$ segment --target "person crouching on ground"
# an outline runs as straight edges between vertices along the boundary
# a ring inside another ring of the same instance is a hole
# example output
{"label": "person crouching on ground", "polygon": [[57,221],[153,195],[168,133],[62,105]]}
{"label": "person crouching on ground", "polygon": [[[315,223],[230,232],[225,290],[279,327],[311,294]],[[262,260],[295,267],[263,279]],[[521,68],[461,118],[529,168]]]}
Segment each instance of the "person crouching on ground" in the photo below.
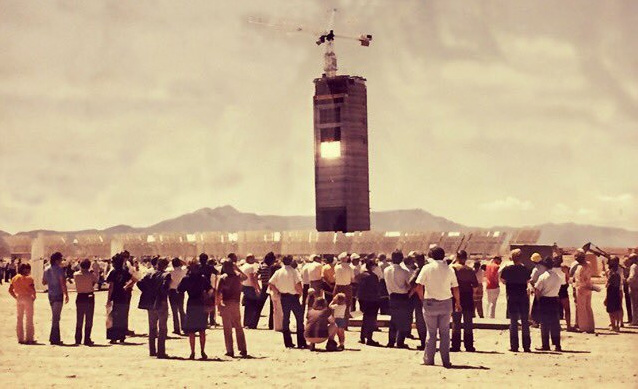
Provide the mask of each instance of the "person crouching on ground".
{"label": "person crouching on ground", "polygon": [[242,286],[242,282],[248,278],[237,266],[232,260],[227,259],[222,262],[221,275],[218,282],[216,302],[222,318],[223,329],[226,351],[226,356],[234,357],[234,353],[233,336],[232,332],[234,327],[237,340],[238,348],[242,357],[248,356],[246,342],[241,320],[240,305]]}
{"label": "person crouching on ground", "polygon": [[336,344],[334,338],[338,330],[333,318],[331,309],[327,305],[325,298],[318,298],[314,303],[313,307],[307,313],[308,317],[304,333],[305,340],[309,345],[309,349],[314,352],[315,346],[328,340],[325,350],[332,351],[336,350]]}
{"label": "person crouching on ground", "polygon": [[[11,283],[9,289],[9,294],[16,300],[17,310],[17,323],[16,330],[19,344],[35,344],[34,335],[34,310],[33,308],[36,297],[36,293],[33,279],[30,275],[32,267],[28,264],[21,264],[18,270],[18,274],[11,279]],[[26,316],[26,339],[24,335],[24,319]]]}
{"label": "person crouching on ground", "polygon": [[168,296],[171,282],[170,273],[166,272],[169,262],[167,258],[160,258],[157,263],[157,269],[145,275],[137,285],[142,292],[139,304],[139,309],[146,309],[148,313],[149,331],[149,355],[162,359],[168,358],[165,349],[165,344],[167,336],[168,305]]}
{"label": "person crouching on ground", "polygon": [[333,315],[337,329],[337,334],[339,339],[339,343],[338,350],[344,350],[345,346],[345,330],[347,326],[347,321],[346,317],[347,311],[348,306],[347,305],[348,299],[344,293],[337,293],[334,298],[329,307],[333,310]]}

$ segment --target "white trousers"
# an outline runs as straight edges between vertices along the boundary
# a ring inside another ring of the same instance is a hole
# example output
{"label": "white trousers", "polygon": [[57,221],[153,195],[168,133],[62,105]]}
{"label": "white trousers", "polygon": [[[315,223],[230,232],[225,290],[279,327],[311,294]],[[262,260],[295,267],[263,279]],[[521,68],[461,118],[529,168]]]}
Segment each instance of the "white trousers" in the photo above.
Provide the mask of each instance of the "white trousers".
{"label": "white trousers", "polygon": [[496,303],[498,299],[500,291],[500,288],[496,288],[494,289],[486,289],[487,297],[487,303],[488,317],[491,318],[495,318]]}

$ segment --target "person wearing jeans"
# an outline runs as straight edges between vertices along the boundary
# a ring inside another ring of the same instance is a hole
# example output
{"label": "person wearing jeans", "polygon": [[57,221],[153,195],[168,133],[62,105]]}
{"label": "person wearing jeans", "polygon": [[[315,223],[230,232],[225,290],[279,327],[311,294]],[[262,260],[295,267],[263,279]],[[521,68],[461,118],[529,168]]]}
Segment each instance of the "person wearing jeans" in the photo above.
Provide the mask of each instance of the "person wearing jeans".
{"label": "person wearing jeans", "polygon": [[60,266],[63,257],[60,252],[54,252],[50,258],[50,266],[45,269],[43,276],[42,283],[48,287],[48,296],[52,312],[52,320],[49,340],[52,345],[62,345],[60,333],[60,321],[62,308],[64,304],[68,303],[69,299],[65,278],[64,270]]}
{"label": "person wearing jeans", "polygon": [[400,250],[395,250],[391,255],[392,264],[384,270],[384,278],[386,282],[386,287],[390,297],[390,310],[391,316],[387,347],[391,348],[395,346],[399,348],[409,348],[404,342],[411,329],[412,320],[412,305],[409,299],[409,295],[412,288],[410,284],[411,275],[409,270],[402,266],[404,255]]}
{"label": "person wearing jeans", "polygon": [[463,342],[466,351],[471,352],[476,351],[474,347],[473,334],[474,298],[473,300],[474,288],[478,286],[476,275],[474,270],[466,265],[468,255],[464,249],[457,253],[457,261],[453,266],[459,286],[460,303],[462,310],[461,312],[454,312],[452,315],[453,320],[452,335],[452,346],[451,351],[455,352],[460,351],[461,341],[461,329],[463,329]]}
{"label": "person wearing jeans", "polygon": [[510,322],[509,330],[510,334],[510,351],[514,352],[518,352],[519,347],[518,330],[518,322],[520,319],[522,332],[522,345],[525,352],[530,352],[531,343],[529,325],[529,298],[527,292],[527,286],[532,272],[521,263],[521,251],[517,249],[511,252],[512,264],[505,266],[501,273],[501,278],[506,286],[507,306]]}
{"label": "person wearing jeans", "polygon": [[553,259],[549,257],[543,262],[549,270],[539,276],[537,281],[534,286],[535,290],[535,294],[539,300],[538,305],[540,318],[542,346],[538,350],[546,351],[550,349],[550,335],[556,351],[561,351],[560,336],[560,326],[559,319],[561,306],[558,295],[562,285],[567,284],[564,275],[560,269],[562,258]]}
{"label": "person wearing jeans", "polygon": [[461,311],[459,290],[457,278],[453,269],[446,264],[444,250],[440,247],[433,247],[427,255],[434,260],[422,267],[417,280],[416,294],[423,300],[423,312],[428,333],[424,356],[424,365],[433,365],[436,348],[437,334],[439,338],[439,349],[443,366],[447,368],[452,367],[449,355],[450,345],[450,319],[453,309],[457,312]]}
{"label": "person wearing jeans", "polygon": [[302,293],[302,282],[301,277],[297,271],[291,267],[292,261],[292,256],[285,256],[282,261],[284,266],[275,272],[269,281],[268,285],[274,292],[280,294],[283,313],[283,324],[282,329],[285,347],[290,348],[296,347],[292,341],[291,333],[289,328],[291,312],[295,315],[296,322],[297,348],[306,348],[306,343],[304,335],[304,327],[303,308],[300,302],[300,297]]}
{"label": "person wearing jeans", "polygon": [[145,275],[137,284],[138,288],[142,291],[138,307],[147,310],[149,327],[149,356],[155,356],[159,359],[164,359],[168,357],[165,350],[165,344],[167,336],[168,305],[168,294],[171,283],[171,274],[165,271],[169,263],[167,258],[160,258],[157,263],[157,269]]}
{"label": "person wearing jeans", "polygon": [[82,331],[84,326],[84,344],[88,346],[94,345],[91,339],[91,333],[92,329],[95,303],[94,293],[94,287],[98,280],[98,275],[90,271],[91,263],[89,259],[84,259],[80,264],[80,271],[75,272],[73,276],[77,294],[76,301],[76,320],[75,343],[78,346],[82,341]]}

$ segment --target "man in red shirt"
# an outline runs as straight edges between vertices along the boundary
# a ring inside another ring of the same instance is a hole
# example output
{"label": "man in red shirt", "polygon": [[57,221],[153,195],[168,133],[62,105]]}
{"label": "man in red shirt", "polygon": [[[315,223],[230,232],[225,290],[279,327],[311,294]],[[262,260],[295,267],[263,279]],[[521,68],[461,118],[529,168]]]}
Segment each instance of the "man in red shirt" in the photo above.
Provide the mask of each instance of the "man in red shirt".
{"label": "man in red shirt", "polygon": [[494,318],[495,316],[496,303],[500,292],[499,277],[499,270],[501,262],[501,256],[495,256],[486,267],[485,273],[486,287],[487,298],[488,306],[488,318]]}

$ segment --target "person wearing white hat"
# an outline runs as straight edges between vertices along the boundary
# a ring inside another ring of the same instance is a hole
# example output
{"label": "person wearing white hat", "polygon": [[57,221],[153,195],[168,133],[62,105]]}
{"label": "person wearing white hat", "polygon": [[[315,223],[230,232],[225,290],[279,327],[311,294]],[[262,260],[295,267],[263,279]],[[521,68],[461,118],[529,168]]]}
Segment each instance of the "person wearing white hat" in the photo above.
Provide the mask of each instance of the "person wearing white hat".
{"label": "person wearing white hat", "polygon": [[535,265],[531,273],[530,283],[532,292],[532,301],[530,315],[530,319],[531,325],[535,328],[539,326],[540,320],[539,312],[538,307],[538,298],[535,297],[533,285],[537,282],[539,277],[549,269],[543,264],[542,257],[539,253],[535,252],[530,258]]}

